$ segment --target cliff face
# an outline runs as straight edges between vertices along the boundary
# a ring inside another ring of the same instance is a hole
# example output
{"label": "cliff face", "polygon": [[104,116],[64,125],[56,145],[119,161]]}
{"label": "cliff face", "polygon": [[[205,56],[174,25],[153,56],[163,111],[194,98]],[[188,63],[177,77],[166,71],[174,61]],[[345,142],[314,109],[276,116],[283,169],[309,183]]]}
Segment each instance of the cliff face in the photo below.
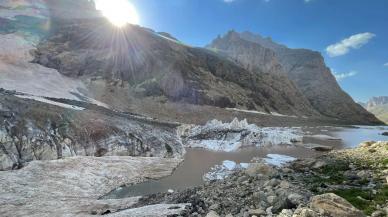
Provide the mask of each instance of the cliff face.
{"label": "cliff face", "polygon": [[[332,74],[329,68],[325,65],[324,60],[320,53],[305,49],[291,49],[275,43],[271,39],[262,37],[248,32],[238,33],[231,31],[221,38],[216,39],[207,47],[218,50],[231,58],[236,60],[249,70],[260,71],[270,73],[283,73],[295,84],[297,88],[309,102],[315,110],[325,116],[356,123],[373,124],[381,123],[378,119],[368,112],[361,106],[354,102],[352,98],[340,88],[335,78]],[[268,61],[262,56],[267,56],[269,52],[272,60]]]}
{"label": "cliff face", "polygon": [[[249,71],[216,53],[200,48],[192,48],[147,29],[132,25],[118,30],[104,19],[95,19],[91,20],[78,20],[74,22],[63,20],[54,21],[59,28],[45,41],[39,44],[35,56],[34,62],[50,68],[56,69],[63,75],[88,82],[93,85],[99,82],[119,87],[118,91],[134,91],[139,95],[147,97],[164,97],[172,101],[180,101],[194,104],[224,107],[237,107],[255,110],[288,114],[309,116],[316,114],[311,108],[308,102],[297,91],[291,84],[285,86],[279,77],[283,75],[256,73]],[[274,70],[279,66],[273,66]]]}
{"label": "cliff face", "polygon": [[260,72],[269,73],[277,73],[279,74],[283,72],[283,69],[274,51],[270,49],[253,42],[246,40],[242,40],[238,32],[231,31],[222,38],[220,37],[214,40],[208,48],[214,48],[214,51],[229,57],[230,59],[243,66],[246,70],[262,73]]}

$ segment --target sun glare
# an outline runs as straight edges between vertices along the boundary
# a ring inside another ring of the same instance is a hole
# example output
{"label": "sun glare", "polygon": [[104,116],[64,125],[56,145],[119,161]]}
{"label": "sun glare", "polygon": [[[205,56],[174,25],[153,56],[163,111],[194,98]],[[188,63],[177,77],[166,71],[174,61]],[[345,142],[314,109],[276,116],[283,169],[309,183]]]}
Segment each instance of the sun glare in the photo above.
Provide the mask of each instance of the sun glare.
{"label": "sun glare", "polygon": [[113,24],[118,27],[121,27],[129,23],[132,24],[138,24],[139,22],[139,17],[137,12],[134,6],[127,0],[95,0],[96,8],[96,9],[101,11],[104,16]]}

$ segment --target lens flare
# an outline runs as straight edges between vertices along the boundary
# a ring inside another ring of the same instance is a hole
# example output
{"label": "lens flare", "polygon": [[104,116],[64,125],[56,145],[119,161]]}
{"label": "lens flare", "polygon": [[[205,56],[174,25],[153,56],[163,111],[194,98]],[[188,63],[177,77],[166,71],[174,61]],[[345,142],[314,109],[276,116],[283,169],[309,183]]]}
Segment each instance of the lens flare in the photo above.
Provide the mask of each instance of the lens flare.
{"label": "lens flare", "polygon": [[118,27],[121,27],[129,23],[132,24],[138,24],[139,22],[139,17],[137,12],[134,6],[127,0],[95,0],[96,8],[97,10],[101,11],[104,16],[113,24]]}

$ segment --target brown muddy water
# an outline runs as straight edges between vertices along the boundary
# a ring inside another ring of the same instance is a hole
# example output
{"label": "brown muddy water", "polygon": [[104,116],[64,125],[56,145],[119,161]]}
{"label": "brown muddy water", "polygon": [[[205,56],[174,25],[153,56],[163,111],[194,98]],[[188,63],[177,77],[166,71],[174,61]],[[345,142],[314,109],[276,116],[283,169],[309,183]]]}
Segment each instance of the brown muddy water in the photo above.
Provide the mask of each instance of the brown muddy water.
{"label": "brown muddy water", "polygon": [[[204,183],[202,176],[208,172],[215,165],[220,165],[223,161],[228,160],[238,163],[247,163],[251,162],[252,158],[259,157],[263,158],[270,154],[276,154],[285,155],[297,158],[305,158],[316,157],[324,153],[319,152],[303,147],[303,145],[298,146],[292,145],[276,145],[278,146],[257,147],[245,148],[235,152],[217,152],[201,149],[187,149],[184,162],[177,168],[171,176],[163,178],[159,180],[152,180],[142,183],[130,186],[126,186],[116,189],[104,197],[111,199],[147,195],[155,193],[166,192],[170,190],[182,190],[191,187],[198,186]],[[309,139],[305,138],[303,144],[317,144],[331,146],[336,149],[352,148],[365,141],[381,141],[388,140],[388,137],[382,136],[381,132],[388,131],[388,127],[362,127],[357,127],[342,128],[338,127],[312,127],[302,128],[304,133],[313,135],[320,134],[332,136],[342,140],[329,140]]]}

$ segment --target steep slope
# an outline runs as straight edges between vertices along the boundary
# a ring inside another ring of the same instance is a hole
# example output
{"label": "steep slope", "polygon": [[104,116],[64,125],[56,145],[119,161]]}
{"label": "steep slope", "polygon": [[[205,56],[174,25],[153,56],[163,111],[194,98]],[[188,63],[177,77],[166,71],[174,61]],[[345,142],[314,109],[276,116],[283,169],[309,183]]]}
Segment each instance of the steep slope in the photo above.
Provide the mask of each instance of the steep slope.
{"label": "steep slope", "polygon": [[315,110],[328,117],[336,118],[356,123],[373,124],[381,123],[378,119],[354,102],[352,98],[341,89],[331,73],[329,68],[325,65],[324,60],[320,53],[305,49],[291,49],[275,43],[271,39],[262,37],[248,32],[238,33],[230,30],[225,36],[216,38],[208,47],[217,50],[222,53],[239,62],[249,70],[254,70],[259,69],[265,72],[272,73],[280,71],[287,75],[288,78],[295,83],[297,87],[308,100]]}
{"label": "steep slope", "polygon": [[[192,48],[158,34],[148,29],[130,25],[125,28],[117,29],[104,19],[87,19],[72,21],[62,20],[51,20],[57,28],[47,40],[39,44],[35,54],[34,62],[50,68],[56,69],[65,76],[84,81],[93,95],[98,98],[97,93],[103,92],[111,97],[117,97],[118,92],[128,92],[143,97],[165,97],[169,100],[202,105],[209,105],[221,107],[237,107],[255,110],[293,115],[305,115],[309,116],[315,114],[306,100],[291,85],[285,86],[277,75],[253,73],[226,59],[217,54],[202,48]],[[116,89],[109,93],[108,89]],[[128,100],[123,97],[122,101]],[[111,106],[115,105],[109,102]]]}

